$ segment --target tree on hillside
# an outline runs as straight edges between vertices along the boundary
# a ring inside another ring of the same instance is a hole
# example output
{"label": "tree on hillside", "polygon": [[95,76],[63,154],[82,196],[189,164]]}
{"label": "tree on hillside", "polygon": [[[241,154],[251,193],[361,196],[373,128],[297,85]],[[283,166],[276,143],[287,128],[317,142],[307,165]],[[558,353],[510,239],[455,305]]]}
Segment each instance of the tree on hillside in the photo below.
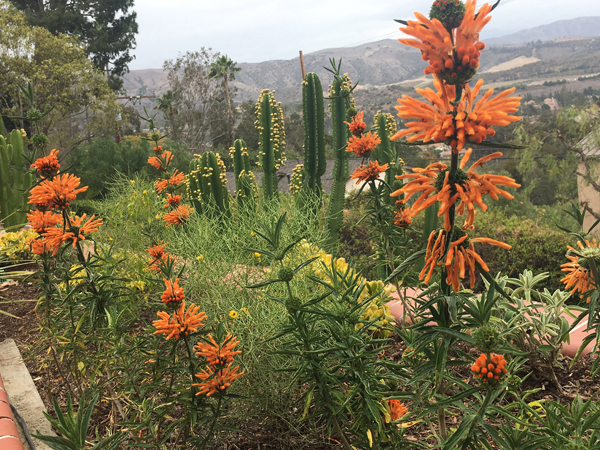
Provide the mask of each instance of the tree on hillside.
{"label": "tree on hillside", "polygon": [[223,98],[223,84],[209,76],[213,63],[217,60],[218,55],[203,47],[200,51],[190,52],[180,56],[175,60],[167,60],[163,65],[164,70],[168,73],[169,84],[174,96],[178,101],[178,114],[174,115],[174,126],[178,131],[179,141],[186,144],[191,152],[201,153],[211,146],[211,122],[219,109],[219,99]]}
{"label": "tree on hillside", "polygon": [[156,109],[163,113],[164,116],[169,118],[169,122],[171,129],[171,138],[177,142],[177,131],[175,126],[175,122],[174,118],[178,107],[178,101],[175,96],[172,90],[169,90],[161,96],[156,99]]}
{"label": "tree on hillside", "polygon": [[10,0],[18,9],[25,13],[31,25],[43,27],[55,35],[64,34],[78,37],[84,45],[87,54],[97,67],[109,76],[109,84],[115,91],[121,89],[122,81],[120,77],[129,71],[128,64],[135,58],[130,52],[135,46],[135,37],[138,32],[138,25],[136,21],[136,13],[131,10],[135,0],[48,0]]}
{"label": "tree on hillside", "polygon": [[230,80],[235,81],[235,73],[240,72],[241,68],[237,67],[237,63],[232,60],[226,55],[222,55],[211,65],[211,69],[209,75],[212,78],[222,78],[224,86],[228,108],[229,126],[230,133],[229,140],[230,141],[229,145],[232,145],[234,140],[233,131],[234,123],[231,105],[230,93],[228,81]]}

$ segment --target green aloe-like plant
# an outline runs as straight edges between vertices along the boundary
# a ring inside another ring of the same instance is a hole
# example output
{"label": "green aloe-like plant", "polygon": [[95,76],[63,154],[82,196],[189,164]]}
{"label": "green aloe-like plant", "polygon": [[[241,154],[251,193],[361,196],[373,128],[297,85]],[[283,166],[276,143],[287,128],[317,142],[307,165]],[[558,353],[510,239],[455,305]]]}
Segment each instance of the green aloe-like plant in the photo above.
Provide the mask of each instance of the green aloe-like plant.
{"label": "green aloe-like plant", "polygon": [[262,91],[256,105],[257,120],[255,124],[259,134],[259,162],[263,171],[262,183],[263,193],[263,198],[268,201],[271,200],[278,200],[278,184],[277,171],[285,162],[284,145],[285,147],[285,137],[283,111],[280,106],[275,100],[274,93],[267,89]]}
{"label": "green aloe-like plant", "polygon": [[304,160],[304,164],[303,189],[310,191],[315,194],[316,197],[320,199],[322,195],[322,189],[321,178],[324,174],[326,169],[324,126],[324,103],[322,86],[319,77],[314,73],[307,73],[303,82],[303,110],[304,132],[304,147],[305,151]]}
{"label": "green aloe-like plant", "polygon": [[7,134],[0,134],[0,218],[4,227],[7,228],[15,227],[26,223],[26,214],[30,208],[27,202],[26,192],[35,182],[35,175],[29,171],[29,165],[24,153],[24,147],[22,135],[19,130],[14,130]]}
{"label": "green aloe-like plant", "polygon": [[189,197],[198,214],[203,214],[208,217],[223,219],[231,217],[229,193],[227,190],[227,182],[225,172],[225,166],[218,153],[208,151],[200,155],[195,155],[194,159],[190,163],[190,168],[188,190]]}
{"label": "green aloe-like plant", "polygon": [[327,244],[330,250],[334,249],[337,243],[339,231],[343,222],[343,209],[345,197],[346,181],[349,176],[348,156],[346,151],[346,147],[349,136],[349,129],[346,121],[350,121],[357,112],[354,105],[354,100],[351,94],[353,89],[351,81],[347,74],[340,75],[341,60],[336,66],[335,60],[331,60],[332,69],[327,69],[334,74],[334,79],[329,91],[329,96],[333,127],[333,149],[335,156],[333,175],[333,182],[329,205],[326,217],[327,239]]}
{"label": "green aloe-like plant", "polygon": [[239,139],[234,142],[234,146],[230,148],[230,156],[233,161],[235,177],[236,191],[236,197],[240,208],[245,208],[254,209],[257,190],[257,185],[255,176],[251,169],[250,160],[246,144],[244,140]]}
{"label": "green aloe-like plant", "polygon": [[[65,415],[62,411],[55,398],[53,398],[53,404],[57,419],[44,412],[45,416],[52,425],[62,436],[53,436],[37,434],[33,436],[43,442],[54,450],[86,450],[90,447],[86,444],[86,438],[93,410],[95,405],[98,400],[98,393],[94,396],[89,404],[85,407],[86,399],[85,393],[80,399],[78,412],[74,414],[72,400],[69,396],[67,404],[67,411]],[[90,450],[116,450],[128,436],[123,433],[117,433],[100,440]]]}

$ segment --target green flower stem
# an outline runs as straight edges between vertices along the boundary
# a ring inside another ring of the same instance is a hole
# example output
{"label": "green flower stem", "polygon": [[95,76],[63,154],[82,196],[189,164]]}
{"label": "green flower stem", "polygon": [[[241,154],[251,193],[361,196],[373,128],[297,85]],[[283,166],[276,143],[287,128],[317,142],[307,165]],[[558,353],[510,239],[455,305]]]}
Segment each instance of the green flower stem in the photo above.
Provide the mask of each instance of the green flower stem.
{"label": "green flower stem", "polygon": [[202,445],[199,450],[204,450],[207,444],[211,439],[213,435],[215,426],[220,415],[223,399],[223,394],[219,394],[219,398],[216,410],[215,410],[213,419],[209,430],[202,443]]}
{"label": "green flower stem", "polygon": [[184,339],[189,361],[189,370],[192,384],[191,388],[192,398],[192,404],[195,404],[196,400],[196,395],[197,389],[193,384],[195,377],[195,368],[191,345],[187,335],[184,335],[183,339]]}

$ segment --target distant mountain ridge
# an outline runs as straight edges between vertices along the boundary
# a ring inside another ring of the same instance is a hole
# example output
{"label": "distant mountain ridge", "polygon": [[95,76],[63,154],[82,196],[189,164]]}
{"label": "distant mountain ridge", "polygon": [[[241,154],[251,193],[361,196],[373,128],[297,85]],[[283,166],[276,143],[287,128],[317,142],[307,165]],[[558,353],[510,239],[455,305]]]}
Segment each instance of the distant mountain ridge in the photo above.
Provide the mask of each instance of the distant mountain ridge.
{"label": "distant mountain ridge", "polygon": [[550,24],[540,26],[495,38],[485,39],[486,45],[501,45],[518,44],[532,42],[551,40],[569,36],[586,37],[591,37],[600,36],[600,16],[598,17],[582,17],[573,19],[556,21]]}
{"label": "distant mountain ridge", "polygon": [[[600,36],[600,17],[583,17],[575,19],[560,21],[501,37],[483,40],[489,47],[481,61],[480,75],[488,82],[511,82],[517,80],[525,80],[527,85],[540,84],[553,77],[584,76],[600,72],[600,40],[585,37],[578,40],[558,39],[567,36]],[[325,49],[304,55],[306,72],[317,72],[326,91],[331,75],[323,67],[330,67],[329,58],[343,59],[342,72],[349,73],[354,83],[359,82],[357,93],[374,94],[378,91],[389,98],[391,94],[408,92],[415,86],[428,84],[431,80],[423,78],[423,70],[426,66],[419,51],[399,44],[394,38],[352,47]],[[275,60],[258,63],[241,63],[237,65],[243,70],[236,75],[236,81],[230,84],[237,88],[236,103],[256,99],[262,89],[276,89],[276,99],[285,103],[301,102],[300,84],[302,80],[299,57],[289,60]],[[130,95],[160,95],[168,90],[168,79],[163,69],[131,70],[124,78],[124,87]],[[378,99],[372,107],[378,109],[382,106]]]}

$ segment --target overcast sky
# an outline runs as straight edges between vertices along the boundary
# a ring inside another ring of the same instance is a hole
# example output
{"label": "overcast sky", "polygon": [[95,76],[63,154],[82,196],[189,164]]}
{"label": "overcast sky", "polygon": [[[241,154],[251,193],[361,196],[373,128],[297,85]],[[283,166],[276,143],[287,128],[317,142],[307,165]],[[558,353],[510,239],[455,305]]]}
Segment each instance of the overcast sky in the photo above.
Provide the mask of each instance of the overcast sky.
{"label": "overcast sky", "polygon": [[[387,38],[397,38],[402,35],[393,19],[412,19],[414,10],[427,14],[433,0],[376,0],[369,2],[362,0],[306,0],[300,1],[274,0],[135,0],[139,33],[137,37],[136,59],[130,65],[131,69],[160,68],[165,60],[176,58],[179,53],[197,50],[204,46],[227,55],[237,62],[258,62],[275,59],[293,59],[301,49],[305,54],[326,48],[351,46]],[[600,16],[600,0],[502,0],[483,34],[488,37],[499,36],[564,19],[588,16]]]}

